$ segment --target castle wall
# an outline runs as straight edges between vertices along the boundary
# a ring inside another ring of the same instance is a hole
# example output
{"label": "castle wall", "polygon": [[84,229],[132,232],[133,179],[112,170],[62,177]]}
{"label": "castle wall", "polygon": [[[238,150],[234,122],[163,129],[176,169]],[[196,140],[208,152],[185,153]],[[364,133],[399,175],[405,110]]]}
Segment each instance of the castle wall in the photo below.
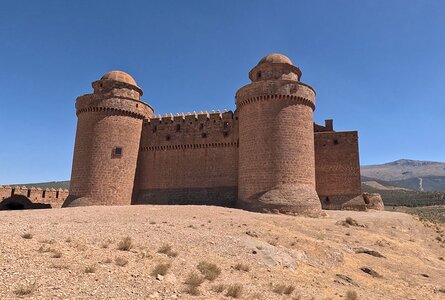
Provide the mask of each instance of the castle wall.
{"label": "castle wall", "polygon": [[68,190],[58,189],[59,190],[51,189],[44,189],[32,187],[33,188],[21,187],[17,186],[13,187],[9,186],[0,186],[0,209],[7,209],[7,204],[12,202],[13,203],[19,203],[23,205],[23,208],[40,208],[38,204],[46,204],[51,206],[45,206],[48,207],[57,208],[61,207],[64,201],[68,196],[69,193]]}
{"label": "castle wall", "polygon": [[222,113],[211,113],[191,114],[184,116],[153,118],[143,126],[134,198],[133,204],[199,204],[233,206],[237,198],[238,178],[238,129],[236,117],[231,111]]}
{"label": "castle wall", "polygon": [[324,209],[341,209],[342,204],[361,194],[360,167],[359,161],[358,138],[357,131],[340,132],[329,131],[325,132],[317,132],[314,134],[315,144],[315,161],[316,183],[316,189]]}

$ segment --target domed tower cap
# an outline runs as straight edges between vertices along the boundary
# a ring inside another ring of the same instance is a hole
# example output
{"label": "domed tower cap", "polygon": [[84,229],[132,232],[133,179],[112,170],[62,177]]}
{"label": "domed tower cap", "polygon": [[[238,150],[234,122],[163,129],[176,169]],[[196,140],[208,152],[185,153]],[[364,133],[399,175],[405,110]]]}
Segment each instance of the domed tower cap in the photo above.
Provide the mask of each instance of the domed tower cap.
{"label": "domed tower cap", "polygon": [[136,82],[133,78],[133,77],[129,75],[129,74],[122,71],[116,70],[115,70],[107,73],[101,77],[101,80],[105,80],[108,79],[117,81],[122,82],[136,86],[138,86]]}
{"label": "domed tower cap", "polygon": [[285,55],[276,53],[272,53],[262,58],[258,63],[249,73],[249,78],[253,81],[267,80],[276,79],[299,80],[302,74],[301,70],[293,64],[293,62]]}
{"label": "domed tower cap", "polygon": [[292,61],[286,56],[282,54],[274,53],[273,53],[264,57],[259,61],[258,65],[265,63],[283,63],[293,65]]}

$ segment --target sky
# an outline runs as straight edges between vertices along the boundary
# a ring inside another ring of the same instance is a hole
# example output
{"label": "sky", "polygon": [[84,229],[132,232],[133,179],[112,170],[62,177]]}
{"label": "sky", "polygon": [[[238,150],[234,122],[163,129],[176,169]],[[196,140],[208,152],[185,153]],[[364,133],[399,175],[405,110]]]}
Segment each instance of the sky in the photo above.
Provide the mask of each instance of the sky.
{"label": "sky", "polygon": [[315,122],[323,124],[325,119],[334,119],[335,130],[358,130],[361,164],[379,164],[403,158],[420,160],[445,161],[445,0],[378,0],[344,1],[340,0],[290,1],[233,0],[93,1],[80,0],[28,1],[2,1],[0,9],[0,129],[2,134],[0,152],[0,184],[69,180],[70,176],[76,126],[75,98],[92,91],[91,83],[110,70],[122,70],[132,75],[144,92],[143,100],[153,106],[156,114],[212,110],[235,109],[235,92],[249,82],[248,72],[268,53],[282,53],[289,57],[303,72],[302,81],[312,86],[317,92]]}

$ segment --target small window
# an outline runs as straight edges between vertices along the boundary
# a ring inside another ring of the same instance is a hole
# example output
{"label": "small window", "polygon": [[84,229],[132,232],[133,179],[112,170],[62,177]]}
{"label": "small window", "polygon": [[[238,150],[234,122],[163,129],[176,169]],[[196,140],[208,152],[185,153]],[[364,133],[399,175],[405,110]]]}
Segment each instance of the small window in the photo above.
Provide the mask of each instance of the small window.
{"label": "small window", "polygon": [[56,198],[59,198],[59,191],[56,191]]}
{"label": "small window", "polygon": [[260,73],[262,72],[258,72],[257,75],[257,79],[261,79],[262,74]]}
{"label": "small window", "polygon": [[176,131],[180,131],[181,127],[180,123],[179,125],[178,123],[176,126]]}
{"label": "small window", "polygon": [[15,191],[14,187],[11,191],[11,197],[14,196],[15,192]]}
{"label": "small window", "polygon": [[122,147],[117,147],[113,148],[112,154],[112,158],[120,158],[122,157],[123,151]]}
{"label": "small window", "polygon": [[207,138],[207,133],[202,133],[202,138]]}
{"label": "small window", "polygon": [[44,189],[42,192],[42,198],[45,198],[46,194],[46,192]]}
{"label": "small window", "polygon": [[166,136],[166,140],[168,141],[172,138],[171,137],[168,133]]}
{"label": "small window", "polygon": [[29,188],[27,192],[27,197],[29,198],[31,195],[31,191]]}
{"label": "small window", "polygon": [[201,130],[204,128],[204,124],[202,122],[199,127],[200,131]]}
{"label": "small window", "polygon": [[334,139],[334,144],[337,145],[339,144],[339,141],[336,139]]}

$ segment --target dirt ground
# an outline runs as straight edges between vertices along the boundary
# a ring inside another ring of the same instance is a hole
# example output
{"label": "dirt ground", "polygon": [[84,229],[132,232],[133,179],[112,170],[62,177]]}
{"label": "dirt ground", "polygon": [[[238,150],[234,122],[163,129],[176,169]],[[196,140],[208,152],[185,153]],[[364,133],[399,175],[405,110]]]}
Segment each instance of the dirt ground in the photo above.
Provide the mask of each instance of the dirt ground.
{"label": "dirt ground", "polygon": [[[327,216],[316,218],[261,214],[226,208],[206,206],[123,206],[119,207],[94,207],[17,211],[0,211],[0,299],[227,299],[231,296],[250,299],[445,299],[445,243],[438,237],[443,228],[433,224],[427,226],[410,215],[396,212],[376,211],[369,212],[327,211]],[[121,242],[128,236],[126,243]]]}

